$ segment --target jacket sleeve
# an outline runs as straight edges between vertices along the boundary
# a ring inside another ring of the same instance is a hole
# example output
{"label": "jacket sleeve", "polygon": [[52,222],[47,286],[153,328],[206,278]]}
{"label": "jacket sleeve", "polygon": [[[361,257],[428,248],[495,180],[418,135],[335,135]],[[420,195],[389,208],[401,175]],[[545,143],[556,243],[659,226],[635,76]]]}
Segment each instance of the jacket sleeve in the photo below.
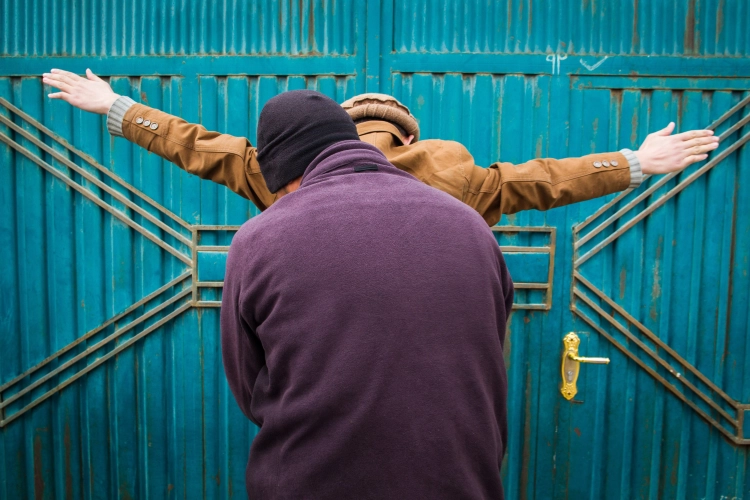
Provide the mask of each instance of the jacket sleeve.
{"label": "jacket sleeve", "polygon": [[463,201],[478,211],[491,226],[499,221],[502,214],[511,214],[528,209],[545,210],[595,198],[621,191],[631,186],[631,169],[628,161],[622,152],[615,152],[587,155],[579,158],[557,159],[536,159],[525,163],[517,164],[498,162],[485,169],[476,165],[473,158],[463,146],[459,144],[457,164],[466,180],[466,190],[463,196]]}
{"label": "jacket sleeve", "polygon": [[127,139],[166,159],[183,169],[202,178],[227,186],[230,190],[251,201],[262,211],[275,201],[275,195],[269,192],[261,173],[256,156],[256,149],[244,138],[207,131],[203,126],[189,123],[177,117],[141,104],[132,104],[125,113],[121,125],[122,135]]}

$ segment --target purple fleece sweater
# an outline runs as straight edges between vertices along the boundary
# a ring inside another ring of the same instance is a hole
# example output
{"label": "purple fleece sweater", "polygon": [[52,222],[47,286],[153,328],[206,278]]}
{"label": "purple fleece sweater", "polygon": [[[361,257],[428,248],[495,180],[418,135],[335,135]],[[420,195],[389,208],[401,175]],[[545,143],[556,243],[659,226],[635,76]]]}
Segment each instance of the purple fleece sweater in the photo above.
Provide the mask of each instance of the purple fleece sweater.
{"label": "purple fleece sweater", "polygon": [[507,438],[506,409],[507,384],[503,353],[504,335],[514,289],[498,245],[483,219],[467,206],[390,165],[377,149],[361,141],[344,141],[324,150],[306,170],[301,187],[243,226],[233,240],[228,257],[221,316],[223,361],[229,385],[243,413],[261,428],[252,445],[245,477],[249,498],[382,499],[503,498],[500,469]]}

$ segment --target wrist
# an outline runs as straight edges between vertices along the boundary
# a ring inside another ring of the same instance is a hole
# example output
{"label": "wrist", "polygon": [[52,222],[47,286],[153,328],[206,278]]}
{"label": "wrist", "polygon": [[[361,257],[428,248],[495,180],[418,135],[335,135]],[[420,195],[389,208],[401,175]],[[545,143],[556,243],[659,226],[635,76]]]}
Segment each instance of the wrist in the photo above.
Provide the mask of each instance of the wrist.
{"label": "wrist", "polygon": [[113,93],[108,96],[103,102],[101,107],[98,111],[99,114],[104,114],[104,115],[108,114],[112,106],[121,96],[117,94]]}

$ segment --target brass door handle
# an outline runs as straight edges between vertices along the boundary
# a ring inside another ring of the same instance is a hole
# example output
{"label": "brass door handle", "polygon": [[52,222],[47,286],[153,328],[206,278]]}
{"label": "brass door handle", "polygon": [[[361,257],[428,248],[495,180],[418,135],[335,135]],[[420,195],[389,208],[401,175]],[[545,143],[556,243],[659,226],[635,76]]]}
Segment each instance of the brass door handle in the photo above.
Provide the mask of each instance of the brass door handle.
{"label": "brass door handle", "polygon": [[580,343],[580,339],[576,333],[572,332],[566,335],[563,339],[564,348],[562,358],[562,378],[561,393],[566,399],[570,400],[577,394],[577,387],[576,385],[580,368],[580,363],[601,364],[607,364],[610,362],[609,358],[597,357],[587,357],[579,356],[578,349]]}

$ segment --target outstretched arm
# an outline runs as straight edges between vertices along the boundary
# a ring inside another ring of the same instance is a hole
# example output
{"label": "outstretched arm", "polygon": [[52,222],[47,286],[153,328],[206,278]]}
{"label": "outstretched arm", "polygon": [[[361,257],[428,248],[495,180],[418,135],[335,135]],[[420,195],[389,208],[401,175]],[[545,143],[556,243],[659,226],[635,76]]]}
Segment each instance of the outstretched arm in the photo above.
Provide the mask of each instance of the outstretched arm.
{"label": "outstretched arm", "polygon": [[529,209],[543,210],[600,197],[640,185],[644,175],[662,174],[681,170],[694,163],[706,159],[708,153],[718,147],[718,139],[711,130],[695,130],[673,135],[674,123],[670,123],[666,128],[649,135],[637,151],[625,149],[618,152],[594,154],[576,158],[558,159],[537,159],[518,165],[498,162],[485,169],[475,165],[472,157],[466,150],[461,162],[468,182],[468,188],[463,200],[481,213],[491,226],[498,222],[502,214],[510,214]]}
{"label": "outstretched arm", "polygon": [[262,211],[273,203],[275,196],[268,191],[256,158],[256,152],[247,139],[208,131],[200,125],[189,123],[177,117],[135,102],[131,99],[114,93],[109,84],[87,69],[85,78],[70,72],[54,69],[43,75],[43,82],[60,91],[48,95],[53,99],[61,99],[80,109],[95,113],[108,115],[107,126],[112,135],[124,137],[175,164],[179,167],[202,178],[227,186],[231,190],[252,201]]}

